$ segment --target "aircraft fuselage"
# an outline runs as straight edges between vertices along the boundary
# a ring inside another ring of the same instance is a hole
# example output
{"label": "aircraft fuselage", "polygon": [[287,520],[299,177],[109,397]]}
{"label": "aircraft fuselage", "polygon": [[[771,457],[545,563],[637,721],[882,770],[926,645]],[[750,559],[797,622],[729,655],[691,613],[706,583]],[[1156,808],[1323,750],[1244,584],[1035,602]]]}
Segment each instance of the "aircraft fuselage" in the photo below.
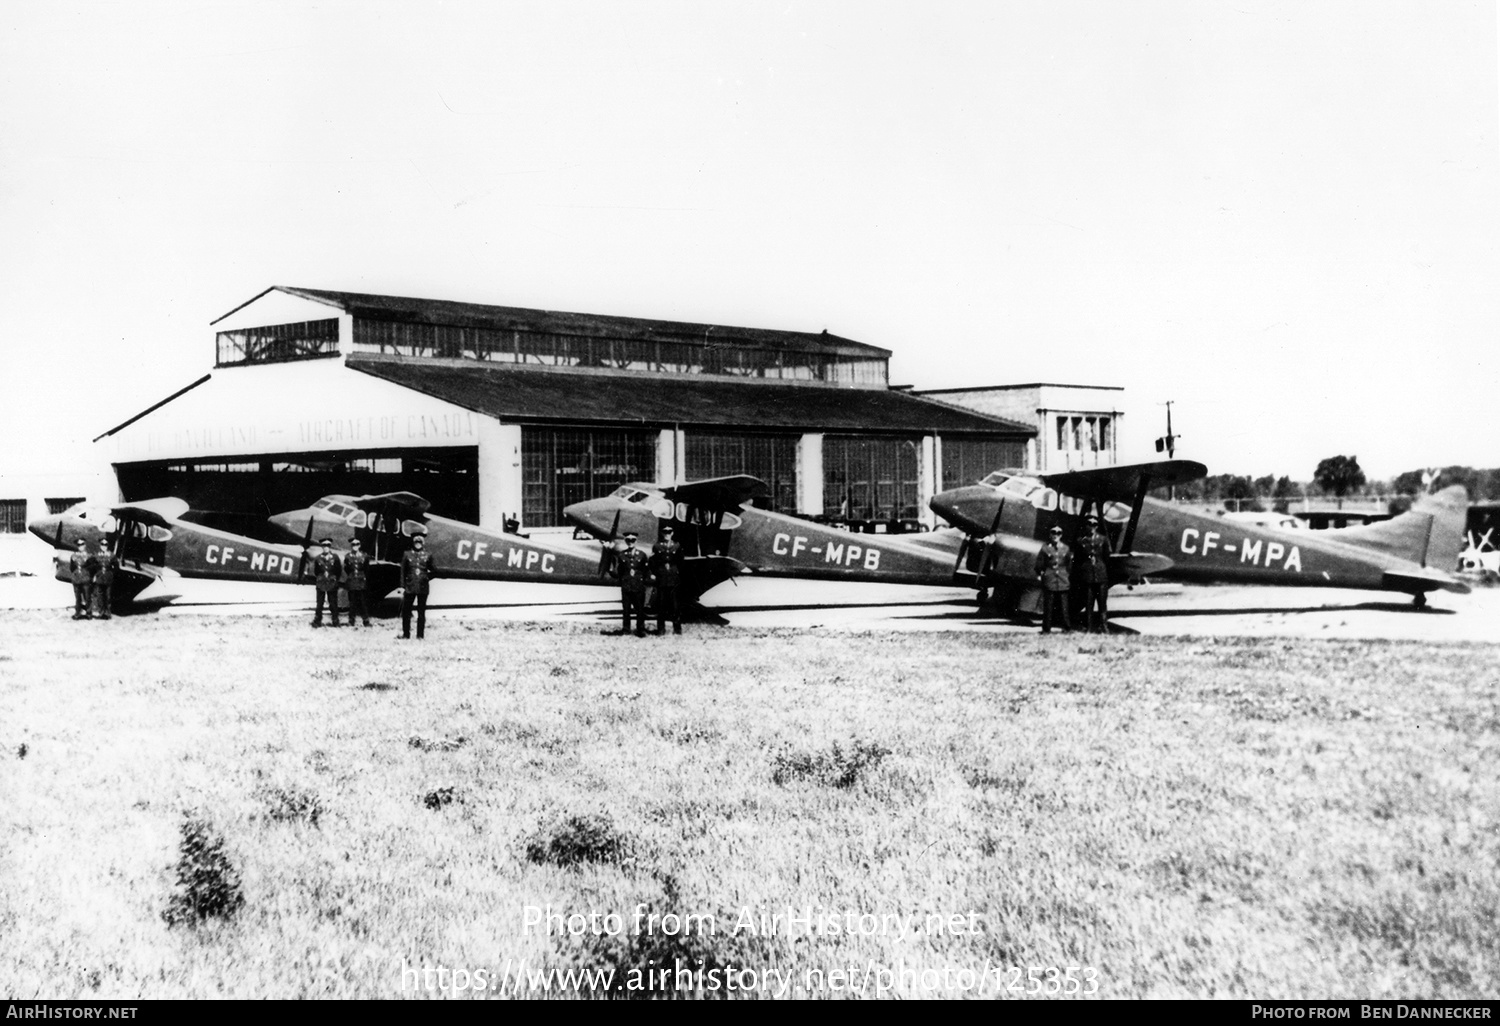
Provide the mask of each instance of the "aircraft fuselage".
{"label": "aircraft fuselage", "polygon": [[[718,554],[740,562],[756,575],[945,586],[954,585],[954,562],[963,539],[962,533],[949,531],[912,535],[860,534],[742,504],[734,513],[682,508],[680,503],[669,517],[688,556]],[[670,520],[653,512],[661,503],[629,502],[615,495],[571,505],[563,512],[568,519],[596,537],[607,540],[633,531],[645,547],[655,546],[660,525]]]}

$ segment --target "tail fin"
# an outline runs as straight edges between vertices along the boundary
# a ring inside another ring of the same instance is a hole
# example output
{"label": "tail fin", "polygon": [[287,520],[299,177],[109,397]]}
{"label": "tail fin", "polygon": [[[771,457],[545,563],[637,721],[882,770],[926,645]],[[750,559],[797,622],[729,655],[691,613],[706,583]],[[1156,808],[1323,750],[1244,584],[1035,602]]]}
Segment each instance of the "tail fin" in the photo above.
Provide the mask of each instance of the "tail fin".
{"label": "tail fin", "polygon": [[1329,538],[1361,548],[1384,553],[1445,572],[1457,571],[1467,521],[1468,495],[1463,485],[1455,485],[1435,494],[1420,498],[1409,511],[1390,520],[1372,525],[1340,529],[1326,532]]}

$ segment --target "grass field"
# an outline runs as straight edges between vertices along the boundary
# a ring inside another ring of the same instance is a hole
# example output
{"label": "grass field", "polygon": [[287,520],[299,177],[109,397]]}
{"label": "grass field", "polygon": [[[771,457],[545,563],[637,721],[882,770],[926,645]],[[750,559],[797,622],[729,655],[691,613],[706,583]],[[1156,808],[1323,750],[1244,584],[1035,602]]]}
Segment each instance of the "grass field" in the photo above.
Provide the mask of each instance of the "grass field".
{"label": "grass field", "polygon": [[[4,614],[0,669],[0,997],[453,996],[601,992],[624,996],[988,995],[1093,988],[1100,997],[1495,997],[1500,984],[1500,647],[1398,643],[791,632],[689,627],[685,638],[614,638],[579,625],[435,622],[425,643],[395,641],[392,628],[311,632],[300,619],[147,616],[81,625],[44,612]],[[654,970],[684,966],[697,975],[657,985]],[[705,916],[687,936],[666,916]],[[551,971],[615,972],[612,979],[549,976]],[[550,924],[546,912],[602,917]]]}

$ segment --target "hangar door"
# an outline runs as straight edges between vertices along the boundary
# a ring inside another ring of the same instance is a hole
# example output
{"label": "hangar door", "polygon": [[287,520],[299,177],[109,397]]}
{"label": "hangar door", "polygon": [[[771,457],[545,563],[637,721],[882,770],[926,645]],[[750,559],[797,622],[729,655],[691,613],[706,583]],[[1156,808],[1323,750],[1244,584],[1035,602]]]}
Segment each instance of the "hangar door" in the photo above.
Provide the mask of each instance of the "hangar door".
{"label": "hangar door", "polygon": [[918,518],[921,438],[880,438],[828,435],[823,443],[824,503],[826,516],[852,520],[889,521]]}
{"label": "hangar door", "polygon": [[361,495],[406,490],[428,499],[433,513],[473,523],[478,517],[478,449],[471,446],[308,453],[285,453],[118,465],[117,472],[120,491],[127,502],[172,495],[186,500],[192,508],[186,519],[224,530],[272,541],[286,541],[266,520],[272,514],[304,507],[329,494]]}
{"label": "hangar door", "polygon": [[756,477],[767,483],[770,498],[754,500],[756,506],[790,514],[797,513],[796,471],[798,435],[746,435],[687,432],[685,440],[685,474],[689,481],[743,474]]}
{"label": "hangar door", "polygon": [[655,482],[658,431],[633,429],[583,429],[522,426],[523,499],[523,523],[528,527],[565,526],[562,510],[569,504],[605,496],[622,484],[635,481]]}
{"label": "hangar door", "polygon": [[942,475],[939,487],[944,489],[960,487],[978,482],[991,472],[1003,469],[1021,469],[1025,467],[1025,443],[1020,441],[963,438],[943,436],[942,441]]}

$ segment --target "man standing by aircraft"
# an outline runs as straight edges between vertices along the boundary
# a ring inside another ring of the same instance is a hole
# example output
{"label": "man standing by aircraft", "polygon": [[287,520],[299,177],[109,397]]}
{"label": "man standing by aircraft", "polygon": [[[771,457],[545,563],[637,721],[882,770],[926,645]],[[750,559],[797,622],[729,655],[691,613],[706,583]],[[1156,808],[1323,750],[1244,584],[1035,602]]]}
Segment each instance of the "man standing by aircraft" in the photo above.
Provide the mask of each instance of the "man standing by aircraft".
{"label": "man standing by aircraft", "polygon": [[1069,571],[1071,562],[1071,550],[1062,540],[1062,527],[1054,526],[1049,531],[1049,541],[1040,548],[1035,563],[1035,571],[1043,586],[1043,615],[1041,633],[1050,634],[1054,609],[1060,614],[1062,631],[1071,631],[1068,609],[1068,597],[1070,589]]}
{"label": "man standing by aircraft", "polygon": [[[1108,557],[1112,554],[1109,539],[1101,530],[1098,516],[1091,514],[1086,519],[1086,531],[1077,538],[1077,562],[1074,575],[1082,593],[1083,627],[1090,632],[1096,631],[1107,633]],[[1097,627],[1094,615],[1097,608]]]}
{"label": "man standing by aircraft", "polygon": [[425,614],[431,581],[434,571],[432,555],[425,550],[425,539],[420,533],[412,536],[411,547],[403,554],[401,564],[403,594],[402,609],[402,639],[411,638],[411,615],[414,604],[417,611],[416,637],[420,640],[425,636]]}
{"label": "man standing by aircraft", "polygon": [[368,610],[367,592],[369,557],[362,550],[362,542],[357,538],[350,541],[350,551],[343,561],[344,579],[349,598],[348,617],[351,628],[356,626],[355,616],[357,609],[366,628],[371,627]]}
{"label": "man standing by aircraft", "polygon": [[93,619],[93,602],[92,598],[94,562],[87,549],[87,541],[83,538],[79,538],[76,543],[76,551],[71,554],[69,561],[70,572],[75,598],[75,610],[72,620]]}
{"label": "man standing by aircraft", "polygon": [[101,619],[108,620],[112,618],[113,588],[114,576],[118,562],[109,544],[108,536],[101,538],[99,551],[95,561],[95,569],[93,579],[93,599]]}
{"label": "man standing by aircraft", "polygon": [[635,618],[635,632],[638,637],[645,637],[645,592],[651,561],[644,551],[636,548],[637,534],[632,530],[622,536],[626,546],[615,556],[613,574],[620,581],[623,616],[622,636],[631,632],[632,610]]}
{"label": "man standing by aircraft", "polygon": [[678,592],[684,555],[681,544],[674,540],[674,529],[669,523],[660,528],[660,539],[656,545],[650,558],[651,574],[655,587],[657,624],[656,633],[663,634],[666,614],[670,608],[674,634],[682,634],[680,606]]}
{"label": "man standing by aircraft", "polygon": [[315,617],[311,627],[318,628],[322,627],[323,609],[325,597],[330,607],[331,626],[336,628],[340,626],[338,599],[338,591],[342,574],[342,568],[340,560],[332,550],[332,539],[325,538],[320,543],[324,549],[313,560],[313,570],[316,592]]}

